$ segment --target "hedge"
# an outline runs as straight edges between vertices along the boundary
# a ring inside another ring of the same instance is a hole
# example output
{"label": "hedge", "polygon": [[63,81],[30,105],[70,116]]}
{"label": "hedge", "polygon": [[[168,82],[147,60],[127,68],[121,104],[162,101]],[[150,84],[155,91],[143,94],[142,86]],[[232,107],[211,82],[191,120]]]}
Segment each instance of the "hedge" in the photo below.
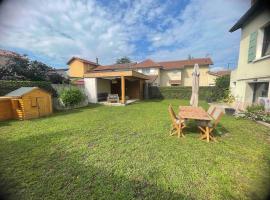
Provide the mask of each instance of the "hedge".
{"label": "hedge", "polygon": [[42,81],[14,81],[4,80],[0,80],[0,96],[3,96],[8,93],[21,87],[38,87],[43,89],[53,94],[53,96],[56,96],[56,92],[52,87],[50,82]]}
{"label": "hedge", "polygon": [[[174,87],[159,87],[151,86],[153,87],[149,87],[149,97],[152,98],[172,99],[183,99],[187,100],[190,99],[192,91],[192,87],[184,87],[182,86],[178,87],[172,86]],[[209,98],[211,95],[213,88],[214,87],[208,86],[204,86],[199,88],[199,99],[201,100],[205,100],[209,101],[210,100]]]}

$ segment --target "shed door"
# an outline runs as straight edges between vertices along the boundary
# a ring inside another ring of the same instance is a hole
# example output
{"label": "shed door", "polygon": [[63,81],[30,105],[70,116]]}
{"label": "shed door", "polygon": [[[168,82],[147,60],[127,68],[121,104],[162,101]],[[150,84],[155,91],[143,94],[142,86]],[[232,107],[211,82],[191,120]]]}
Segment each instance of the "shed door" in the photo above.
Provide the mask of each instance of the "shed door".
{"label": "shed door", "polygon": [[41,97],[38,97],[37,100],[39,115],[39,116],[43,116],[47,115],[46,102],[45,98]]}

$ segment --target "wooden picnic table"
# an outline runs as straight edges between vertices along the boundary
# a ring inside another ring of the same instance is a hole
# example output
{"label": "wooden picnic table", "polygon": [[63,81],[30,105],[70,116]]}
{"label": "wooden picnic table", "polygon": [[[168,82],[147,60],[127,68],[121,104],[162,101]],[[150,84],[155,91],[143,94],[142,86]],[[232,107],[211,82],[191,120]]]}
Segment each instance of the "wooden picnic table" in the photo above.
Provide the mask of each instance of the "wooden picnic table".
{"label": "wooden picnic table", "polygon": [[[179,119],[183,119],[187,120],[190,119],[196,120],[203,121],[206,123],[204,124],[208,124],[212,119],[205,110],[201,107],[183,106],[179,106]],[[210,134],[209,127],[206,127],[206,134],[202,135],[201,139],[206,139],[208,143],[210,139],[213,139],[214,141],[214,138],[210,136]],[[182,135],[182,128],[180,125],[179,131],[180,131],[179,135]]]}

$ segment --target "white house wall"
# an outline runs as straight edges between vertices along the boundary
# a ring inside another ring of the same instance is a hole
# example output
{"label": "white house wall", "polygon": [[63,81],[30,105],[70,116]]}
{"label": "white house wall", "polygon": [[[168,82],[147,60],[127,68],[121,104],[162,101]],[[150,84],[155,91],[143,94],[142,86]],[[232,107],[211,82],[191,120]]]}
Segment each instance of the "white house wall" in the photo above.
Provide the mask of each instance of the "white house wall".
{"label": "white house wall", "polygon": [[85,94],[87,95],[88,99],[89,102],[92,103],[96,103],[98,102],[97,95],[97,78],[84,78],[85,88]]}

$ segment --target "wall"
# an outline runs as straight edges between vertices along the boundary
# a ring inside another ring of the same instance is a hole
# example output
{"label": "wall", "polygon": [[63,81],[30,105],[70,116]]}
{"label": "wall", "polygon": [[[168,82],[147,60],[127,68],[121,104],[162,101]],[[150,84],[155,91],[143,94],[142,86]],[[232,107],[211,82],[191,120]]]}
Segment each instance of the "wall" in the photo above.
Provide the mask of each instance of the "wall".
{"label": "wall", "polygon": [[242,32],[240,44],[239,58],[238,63],[237,72],[238,76],[237,79],[250,79],[255,78],[270,77],[270,58],[265,59],[261,60],[255,61],[248,63],[248,54],[249,44],[250,34],[256,31],[262,27],[264,25],[269,22],[270,22],[270,13],[269,13],[265,11],[259,15],[243,27]]}
{"label": "wall", "polygon": [[[200,83],[199,81],[200,86],[209,86],[209,84],[213,82],[213,78],[210,77],[208,73],[209,69],[209,66],[207,65],[201,65],[199,66],[200,70]],[[192,86],[192,74],[194,67],[195,66],[186,66],[182,71],[182,86]],[[211,80],[208,80],[209,79]]]}
{"label": "wall", "polygon": [[[270,81],[270,58],[261,59],[257,60],[256,59],[252,62],[248,62],[248,55],[250,35],[252,33],[259,30],[263,26],[270,21],[270,13],[265,11],[258,15],[251,21],[249,22],[242,28],[240,46],[238,64],[237,69],[231,73],[231,81],[230,85],[232,94],[236,97],[236,102],[240,108],[244,109],[248,105],[252,104],[253,89],[249,83],[255,80],[258,81]],[[270,98],[270,89],[267,96]],[[259,47],[257,43],[257,50]]]}
{"label": "wall", "polygon": [[168,82],[171,80],[181,80],[182,75],[181,71],[183,71],[179,69],[176,69],[172,70],[161,70],[160,78],[161,78],[160,86],[170,86],[172,85]]}
{"label": "wall", "polygon": [[[161,83],[161,72],[160,68],[150,68],[150,72],[148,73],[144,73],[146,75],[151,75],[149,76],[153,75],[157,75],[158,76],[156,80],[154,81],[153,85],[159,86]],[[138,72],[143,73],[143,70],[144,69],[137,69]]]}
{"label": "wall", "polygon": [[69,66],[68,75],[71,77],[79,77],[77,78],[81,77],[82,78],[84,74],[85,70],[84,67],[84,63],[80,61],[75,59],[75,60],[72,61]]}
{"label": "wall", "polygon": [[4,98],[6,99],[0,99],[0,121],[11,119],[13,118],[13,114],[12,110],[11,101],[12,100],[8,99]]}
{"label": "wall", "polygon": [[111,80],[109,80],[98,78],[97,81],[97,93],[106,93],[110,94],[111,92]]}
{"label": "wall", "polygon": [[93,103],[97,103],[98,102],[97,97],[97,78],[84,78],[85,88],[85,93],[87,97],[89,102]]}

